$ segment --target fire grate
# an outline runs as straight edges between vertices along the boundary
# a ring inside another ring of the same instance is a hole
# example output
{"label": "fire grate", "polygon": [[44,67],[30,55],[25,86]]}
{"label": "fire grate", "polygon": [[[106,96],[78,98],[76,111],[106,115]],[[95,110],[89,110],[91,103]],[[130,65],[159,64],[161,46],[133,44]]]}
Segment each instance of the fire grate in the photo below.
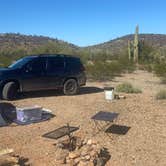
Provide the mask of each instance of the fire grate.
{"label": "fire grate", "polygon": [[121,135],[125,135],[131,127],[126,126],[116,125],[115,124],[111,126],[104,132],[109,133],[117,134]]}
{"label": "fire grate", "polygon": [[73,132],[77,131],[79,128],[79,127],[68,126],[64,126],[62,127],[61,127],[55,130],[50,132],[43,135],[43,137],[54,139],[58,139],[67,135],[68,135]]}
{"label": "fire grate", "polygon": [[116,117],[120,114],[116,113],[114,113],[101,111],[99,112],[90,118],[94,120],[107,121],[111,122],[116,118],[118,118]]}

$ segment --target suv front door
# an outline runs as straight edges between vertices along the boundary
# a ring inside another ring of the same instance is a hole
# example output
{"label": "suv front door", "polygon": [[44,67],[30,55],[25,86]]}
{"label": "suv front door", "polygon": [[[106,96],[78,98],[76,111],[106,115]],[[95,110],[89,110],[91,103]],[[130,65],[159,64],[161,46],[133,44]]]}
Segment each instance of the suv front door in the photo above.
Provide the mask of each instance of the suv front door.
{"label": "suv front door", "polygon": [[22,76],[22,83],[23,91],[24,91],[41,90],[46,88],[47,84],[47,81],[45,77],[46,72],[45,74],[46,61],[45,57],[37,57],[36,59],[35,57],[32,61],[25,65]]}

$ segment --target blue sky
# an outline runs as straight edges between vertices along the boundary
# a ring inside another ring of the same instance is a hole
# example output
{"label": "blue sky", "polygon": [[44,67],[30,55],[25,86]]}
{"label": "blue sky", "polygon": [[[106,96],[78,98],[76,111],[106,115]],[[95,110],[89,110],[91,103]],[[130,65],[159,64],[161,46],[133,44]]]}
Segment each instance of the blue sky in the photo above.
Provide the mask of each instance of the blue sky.
{"label": "blue sky", "polygon": [[140,29],[140,33],[155,33],[166,34],[166,0],[0,0],[0,33],[12,32],[17,33],[36,35],[42,35],[56,38],[64,40],[80,46],[84,46],[91,45],[103,42],[128,34],[133,33],[136,25],[139,24]]}

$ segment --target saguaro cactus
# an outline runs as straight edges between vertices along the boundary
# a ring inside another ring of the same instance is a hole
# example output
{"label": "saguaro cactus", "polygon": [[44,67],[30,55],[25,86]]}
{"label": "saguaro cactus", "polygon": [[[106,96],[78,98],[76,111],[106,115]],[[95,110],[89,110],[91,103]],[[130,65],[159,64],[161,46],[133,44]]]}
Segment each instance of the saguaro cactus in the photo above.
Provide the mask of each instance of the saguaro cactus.
{"label": "saguaro cactus", "polygon": [[128,57],[130,61],[131,59],[131,43],[128,39]]}
{"label": "saguaro cactus", "polygon": [[139,50],[138,45],[139,43],[138,38],[139,26],[137,25],[136,27],[134,39],[134,62],[138,63]]}

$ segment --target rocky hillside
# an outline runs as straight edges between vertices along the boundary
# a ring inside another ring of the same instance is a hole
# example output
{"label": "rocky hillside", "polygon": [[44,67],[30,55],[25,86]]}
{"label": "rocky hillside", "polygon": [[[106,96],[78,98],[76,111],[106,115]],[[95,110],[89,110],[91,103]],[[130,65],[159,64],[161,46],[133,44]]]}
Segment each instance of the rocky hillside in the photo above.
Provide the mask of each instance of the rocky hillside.
{"label": "rocky hillside", "polygon": [[0,34],[0,50],[12,49],[16,49],[17,48],[22,49],[33,50],[35,48],[48,44],[50,42],[58,45],[59,46],[71,49],[78,49],[78,47],[76,45],[72,44],[69,43],[64,41],[52,38],[43,36],[27,35],[18,34],[12,33],[6,33],[4,34]]}
{"label": "rocky hillside", "polygon": [[[113,40],[92,46],[88,47],[84,47],[87,49],[91,49],[89,50],[96,51],[105,50],[109,51],[113,53],[118,53],[126,48],[127,48],[128,41],[133,41],[134,37],[134,35],[132,34],[124,36],[123,37],[117,38]],[[157,48],[166,47],[166,35],[164,34],[140,34],[139,36],[139,40],[144,42],[149,45]]]}
{"label": "rocky hillside", "polygon": [[[4,34],[0,34],[0,51],[6,51],[9,49],[15,50],[16,49],[24,49],[28,51],[46,45],[49,43],[51,43],[55,46],[63,48],[62,50],[65,50],[65,54],[66,53],[70,50],[69,54],[75,51],[83,50],[100,51],[106,51],[110,52],[114,54],[118,53],[124,50],[124,48],[128,48],[127,47],[128,40],[132,41],[134,37],[134,35],[132,34],[121,37],[110,41],[95,45],[91,46],[83,47],[82,48],[70,43],[66,42],[65,41],[52,38],[43,36],[39,36],[25,35],[10,33],[8,33]],[[166,35],[164,34],[140,34],[139,36],[139,40],[143,41],[149,45],[159,48],[160,47],[166,47]]]}

